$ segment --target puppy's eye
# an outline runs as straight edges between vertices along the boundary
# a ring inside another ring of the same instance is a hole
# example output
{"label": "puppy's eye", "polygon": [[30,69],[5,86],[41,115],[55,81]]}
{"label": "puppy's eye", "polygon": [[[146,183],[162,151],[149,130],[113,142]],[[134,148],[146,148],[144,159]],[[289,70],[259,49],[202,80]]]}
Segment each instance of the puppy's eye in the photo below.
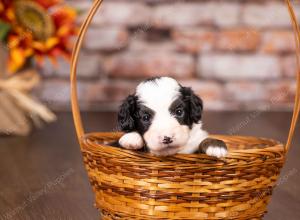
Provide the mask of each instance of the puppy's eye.
{"label": "puppy's eye", "polygon": [[149,122],[151,118],[152,117],[148,114],[144,114],[142,117],[142,120],[145,122]]}
{"label": "puppy's eye", "polygon": [[178,109],[175,111],[175,115],[178,117],[179,117],[183,116],[184,112],[184,110],[182,109]]}

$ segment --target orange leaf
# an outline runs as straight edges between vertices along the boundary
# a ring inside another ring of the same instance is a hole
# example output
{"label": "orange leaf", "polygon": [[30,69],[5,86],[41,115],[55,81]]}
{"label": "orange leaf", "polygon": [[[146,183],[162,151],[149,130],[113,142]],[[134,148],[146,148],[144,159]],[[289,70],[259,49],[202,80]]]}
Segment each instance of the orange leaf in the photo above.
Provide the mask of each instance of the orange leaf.
{"label": "orange leaf", "polygon": [[45,52],[46,51],[46,47],[43,43],[38,41],[34,41],[32,45],[34,49],[35,49],[41,52]]}
{"label": "orange leaf", "polygon": [[9,56],[8,65],[9,72],[14,73],[17,71],[25,64],[26,58],[25,54],[23,50],[19,48],[15,48],[17,49],[11,49]]}
{"label": "orange leaf", "polygon": [[45,45],[47,49],[51,49],[52,48],[59,43],[59,39],[55,37],[51,37],[53,38],[49,38],[46,42],[46,45]]}
{"label": "orange leaf", "polygon": [[59,36],[63,36],[70,35],[71,31],[71,27],[70,27],[66,25],[61,27],[57,30],[57,35]]}
{"label": "orange leaf", "polygon": [[4,11],[4,6],[0,1],[0,13]]}

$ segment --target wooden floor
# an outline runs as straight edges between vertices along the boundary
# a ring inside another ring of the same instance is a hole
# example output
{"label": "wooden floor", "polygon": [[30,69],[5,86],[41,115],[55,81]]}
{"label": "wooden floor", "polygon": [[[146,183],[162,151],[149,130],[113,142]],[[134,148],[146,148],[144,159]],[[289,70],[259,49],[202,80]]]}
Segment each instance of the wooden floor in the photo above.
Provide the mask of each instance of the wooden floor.
{"label": "wooden floor", "polygon": [[[93,194],[89,185],[87,177],[83,167],[81,155],[76,140],[70,113],[60,113],[58,122],[48,125],[42,130],[34,132],[30,137],[16,138],[0,137],[0,219],[23,220],[67,220],[71,219],[78,220],[90,220],[99,219],[98,211],[93,207]],[[209,112],[204,115],[204,125],[210,132],[226,134],[232,133],[270,137],[284,141],[287,135],[291,113],[269,113],[247,112],[242,113],[224,112]],[[300,220],[300,139],[299,125],[293,147],[289,153],[287,162],[282,172],[281,183],[276,189],[265,219],[270,220]],[[85,123],[89,131],[106,131],[115,129],[115,115],[111,113],[90,113],[84,115]]]}

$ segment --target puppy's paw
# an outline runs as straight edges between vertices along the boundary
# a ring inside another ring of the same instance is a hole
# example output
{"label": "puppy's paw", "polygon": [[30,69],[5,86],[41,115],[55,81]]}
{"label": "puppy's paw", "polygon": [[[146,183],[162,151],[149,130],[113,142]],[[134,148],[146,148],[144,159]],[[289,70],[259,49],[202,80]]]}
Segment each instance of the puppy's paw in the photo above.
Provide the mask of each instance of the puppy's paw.
{"label": "puppy's paw", "polygon": [[210,156],[213,156],[219,158],[224,157],[226,156],[228,152],[227,149],[221,146],[209,146],[206,151],[206,154]]}
{"label": "puppy's paw", "polygon": [[119,144],[124,148],[134,150],[141,149],[143,146],[143,140],[141,136],[141,135],[136,132],[131,132],[123,135],[119,140]]}
{"label": "puppy's paw", "polygon": [[227,147],[224,141],[216,139],[208,138],[201,143],[199,147],[201,152],[205,153],[210,156],[213,156],[219,158],[224,157],[226,156],[228,152]]}

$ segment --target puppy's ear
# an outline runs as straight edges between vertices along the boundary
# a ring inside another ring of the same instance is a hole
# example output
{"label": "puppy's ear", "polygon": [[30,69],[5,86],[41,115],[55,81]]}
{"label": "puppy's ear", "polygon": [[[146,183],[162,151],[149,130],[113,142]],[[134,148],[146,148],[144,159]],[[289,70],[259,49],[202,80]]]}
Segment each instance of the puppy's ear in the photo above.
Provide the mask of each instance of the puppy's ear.
{"label": "puppy's ear", "polygon": [[195,123],[199,122],[200,121],[202,117],[203,105],[203,101],[196,95],[195,94],[191,88],[187,87],[183,87],[182,86],[181,91],[183,98],[184,101],[187,105],[189,113],[190,122]]}
{"label": "puppy's ear", "polygon": [[119,109],[118,116],[118,126],[121,131],[128,132],[134,131],[136,129],[135,122],[135,116],[137,109],[137,96],[133,95],[129,95],[123,102],[120,107]]}

